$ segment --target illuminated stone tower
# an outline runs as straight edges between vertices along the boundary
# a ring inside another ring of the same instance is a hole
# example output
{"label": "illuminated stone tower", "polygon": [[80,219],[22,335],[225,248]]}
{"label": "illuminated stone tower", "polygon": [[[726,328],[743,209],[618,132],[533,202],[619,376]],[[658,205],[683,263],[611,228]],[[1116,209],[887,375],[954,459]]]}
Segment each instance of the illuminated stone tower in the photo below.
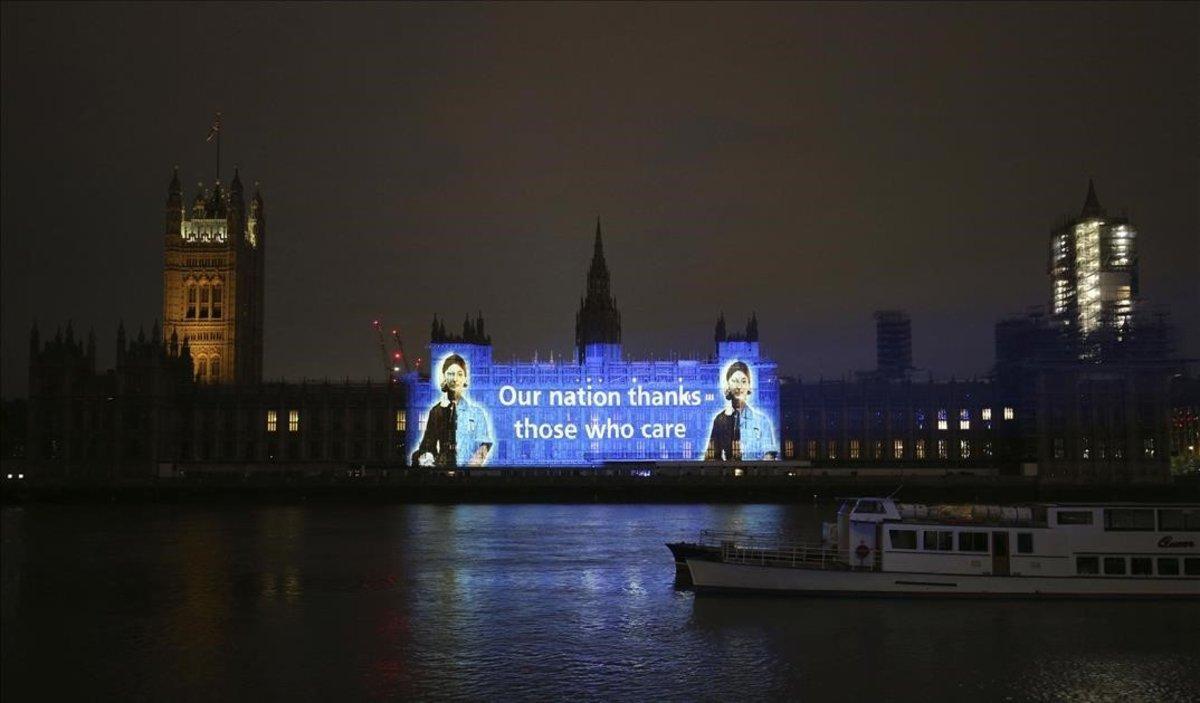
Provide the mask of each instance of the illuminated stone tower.
{"label": "illuminated stone tower", "polygon": [[588,271],[586,296],[581,301],[576,320],[576,338],[577,358],[580,363],[602,363],[608,361],[619,361],[621,357],[621,331],[620,314],[615,300],[610,293],[610,277],[604,257],[600,221],[597,217],[593,257]]}
{"label": "illuminated stone tower", "polygon": [[1081,357],[1091,356],[1097,338],[1115,335],[1119,340],[1131,323],[1138,294],[1138,261],[1136,247],[1136,232],[1125,217],[1110,217],[1098,201],[1093,182],[1089,181],[1088,191],[1080,216],[1067,221],[1051,234],[1048,268],[1052,283],[1050,308],[1057,323],[1077,340]]}
{"label": "illuminated stone tower", "polygon": [[265,221],[262,196],[256,187],[248,212],[237,168],[227,191],[218,179],[210,189],[201,184],[190,208],[184,208],[177,167],[170,183],[166,211],[163,304],[164,334],[189,340],[197,380],[208,383],[253,384],[262,381]]}

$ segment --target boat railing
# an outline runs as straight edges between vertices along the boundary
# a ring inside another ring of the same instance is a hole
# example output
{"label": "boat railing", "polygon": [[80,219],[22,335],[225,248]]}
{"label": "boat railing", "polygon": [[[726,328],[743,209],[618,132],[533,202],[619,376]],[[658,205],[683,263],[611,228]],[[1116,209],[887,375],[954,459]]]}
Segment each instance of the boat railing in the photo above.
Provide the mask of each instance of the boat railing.
{"label": "boat railing", "polygon": [[844,569],[849,567],[837,548],[821,544],[782,540],[779,536],[759,535],[731,532],[705,531],[702,535],[702,543],[719,547],[722,561],[728,563],[797,568],[817,568]]}

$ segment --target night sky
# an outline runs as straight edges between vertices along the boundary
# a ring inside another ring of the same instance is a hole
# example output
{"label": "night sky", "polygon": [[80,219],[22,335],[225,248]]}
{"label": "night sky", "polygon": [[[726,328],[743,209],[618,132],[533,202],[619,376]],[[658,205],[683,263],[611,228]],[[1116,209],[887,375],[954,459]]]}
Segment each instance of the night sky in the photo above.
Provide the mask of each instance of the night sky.
{"label": "night sky", "polygon": [[569,356],[598,214],[629,358],[708,353],[718,311],[736,327],[757,310],[764,348],[786,374],[828,378],[874,366],[873,309],[900,307],[913,315],[914,363],[941,378],[986,373],[992,363],[994,321],[1047,300],[1046,250],[1051,227],[1082,206],[1089,176],[1109,212],[1127,211],[1139,233],[1142,295],[1172,309],[1186,356],[1200,356],[1200,221],[1199,5],[682,5],[18,5],[2,9],[2,393],[26,394],[29,326],[36,317],[45,338],[68,320],[99,335],[100,368],[111,368],[118,319],[135,332],[161,316],[163,208],[172,166],[179,164],[189,203],[199,180],[214,179],[214,149],[204,142],[214,110],[223,111],[222,176],[262,182],[267,218],[266,377],[379,379],[383,372],[370,320],[401,326],[410,352],[425,344],[434,312],[457,324],[482,309],[499,359]]}

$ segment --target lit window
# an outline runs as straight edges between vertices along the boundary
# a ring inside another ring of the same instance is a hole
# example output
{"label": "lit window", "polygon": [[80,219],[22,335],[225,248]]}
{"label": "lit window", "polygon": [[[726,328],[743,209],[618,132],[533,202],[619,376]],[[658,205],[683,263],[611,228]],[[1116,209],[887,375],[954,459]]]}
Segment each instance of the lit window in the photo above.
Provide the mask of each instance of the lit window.
{"label": "lit window", "polygon": [[1013,420],[1015,416],[1014,409],[1011,407],[1005,407],[1003,410],[1003,415],[1005,420]]}
{"label": "lit window", "polygon": [[903,458],[904,454],[904,441],[900,439],[893,440],[893,457],[897,459]]}
{"label": "lit window", "polygon": [[915,445],[915,459],[926,459],[926,443],[924,439],[917,439]]}
{"label": "lit window", "polygon": [[992,415],[991,408],[981,408],[981,420],[988,421],[992,420]]}
{"label": "lit window", "polygon": [[277,412],[274,410],[268,410],[266,414],[267,428],[267,432],[277,432]]}
{"label": "lit window", "polygon": [[851,439],[849,445],[849,458],[853,460],[860,458],[860,442],[856,439]]}
{"label": "lit window", "polygon": [[946,440],[940,439],[937,446],[938,456],[939,459],[944,459],[948,458],[948,451],[947,444]]}
{"label": "lit window", "polygon": [[1156,453],[1155,442],[1154,438],[1145,438],[1143,444],[1143,453],[1145,458],[1154,458]]}
{"label": "lit window", "polygon": [[793,458],[794,452],[794,444],[792,440],[785,440],[785,456],[789,459]]}
{"label": "lit window", "polygon": [[944,431],[948,429],[948,421],[943,419],[937,421],[938,426],[938,430]]}
{"label": "lit window", "polygon": [[969,430],[970,426],[970,415],[968,409],[961,409],[959,415],[959,430]]}
{"label": "lit window", "polygon": [[971,444],[969,440],[963,439],[960,442],[960,458],[965,459],[971,458]]}
{"label": "lit window", "polygon": [[300,416],[300,412],[294,409],[289,411],[288,422],[288,428],[289,432],[296,432],[299,430]]}
{"label": "lit window", "polygon": [[807,459],[813,460],[818,458],[818,442],[815,440],[810,440],[807,444]]}
{"label": "lit window", "polygon": [[827,459],[837,459],[838,449],[837,440],[829,440],[827,446]]}
{"label": "lit window", "polygon": [[395,414],[395,432],[406,432],[406,410],[397,410]]}

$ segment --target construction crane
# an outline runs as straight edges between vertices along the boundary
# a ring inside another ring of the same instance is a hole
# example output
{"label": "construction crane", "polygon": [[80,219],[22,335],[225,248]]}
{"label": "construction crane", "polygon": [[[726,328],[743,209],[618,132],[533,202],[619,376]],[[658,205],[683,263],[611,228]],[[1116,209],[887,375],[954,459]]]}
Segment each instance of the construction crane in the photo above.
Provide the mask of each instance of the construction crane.
{"label": "construction crane", "polygon": [[399,372],[402,366],[403,373],[407,374],[411,371],[407,357],[404,351],[403,342],[398,329],[392,329],[392,334],[396,344],[396,351],[393,356],[395,362],[393,370]]}
{"label": "construction crane", "polygon": [[375,319],[372,324],[377,334],[383,365],[385,372],[385,379],[390,383],[394,378],[388,352],[382,330],[381,320]]}

